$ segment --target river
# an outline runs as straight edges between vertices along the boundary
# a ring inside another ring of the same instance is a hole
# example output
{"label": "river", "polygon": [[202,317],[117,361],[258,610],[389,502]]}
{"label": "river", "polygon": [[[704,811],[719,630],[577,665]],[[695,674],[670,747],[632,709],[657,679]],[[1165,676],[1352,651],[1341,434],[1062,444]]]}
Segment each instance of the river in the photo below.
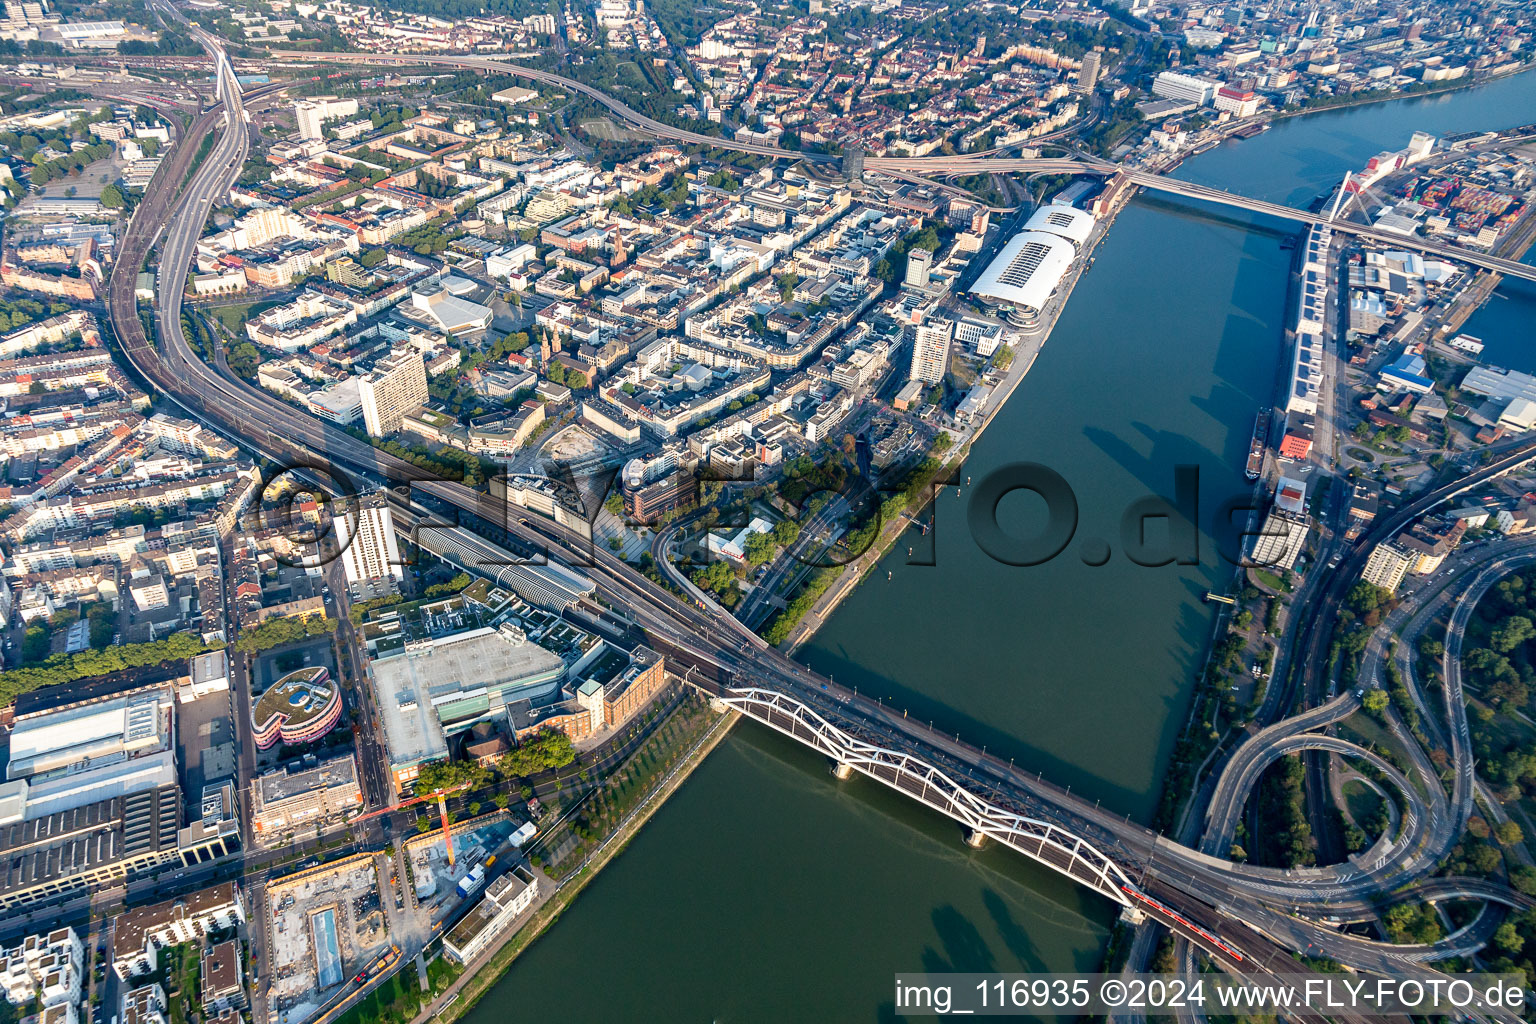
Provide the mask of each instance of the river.
{"label": "river", "polygon": [[[1249,489],[1240,472],[1256,409],[1270,400],[1279,359],[1290,253],[1279,246],[1284,226],[1140,197],[1121,214],[1031,372],[977,445],[962,473],[977,483],[1003,464],[1041,462],[1068,480],[1080,508],[1077,537],[1060,557],[1032,569],[1003,566],[977,548],[965,523],[969,494],[948,489],[938,502],[932,566],[910,565],[905,543],[848,598],[802,655],[809,664],[958,732],[1138,819],[1149,819],[1213,620],[1200,596],[1231,578],[1214,537],[1218,506]],[[880,1021],[897,1019],[890,996],[897,971],[1086,970],[1098,962],[1115,909],[1004,850],[971,851],[954,825],[865,780],[838,783],[819,757],[756,726],[742,725],[469,1017],[472,1024],[525,1016],[564,1021]],[[1536,74],[1476,89],[1289,119],[1255,139],[1225,145],[1186,164],[1179,175],[1250,195],[1304,204],[1374,153],[1403,146],[1415,129],[1438,133],[1505,127],[1536,120]],[[1178,464],[1199,470],[1199,562],[1147,569],[1126,559],[1119,533],[1124,510],[1146,494],[1172,495]],[[1486,341],[1522,368],[1536,368],[1528,327],[1512,319],[1483,328]],[[1017,494],[999,505],[1000,525],[1022,535],[1038,530],[1043,511]],[[913,561],[925,561],[927,539],[913,536]],[[1112,550],[1107,564],[1093,562],[1100,540]]]}

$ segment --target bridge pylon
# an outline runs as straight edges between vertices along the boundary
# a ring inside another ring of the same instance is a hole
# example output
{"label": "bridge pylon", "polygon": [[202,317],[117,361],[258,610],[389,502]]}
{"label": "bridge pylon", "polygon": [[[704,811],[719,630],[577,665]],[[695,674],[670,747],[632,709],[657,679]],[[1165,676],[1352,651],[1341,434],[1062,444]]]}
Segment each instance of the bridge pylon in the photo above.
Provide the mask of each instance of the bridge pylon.
{"label": "bridge pylon", "polygon": [[1343,178],[1333,204],[1327,216],[1329,222],[1335,221],[1339,215],[1341,206],[1345,204],[1346,198],[1354,191],[1350,188],[1353,176],[1350,172],[1346,172]]}

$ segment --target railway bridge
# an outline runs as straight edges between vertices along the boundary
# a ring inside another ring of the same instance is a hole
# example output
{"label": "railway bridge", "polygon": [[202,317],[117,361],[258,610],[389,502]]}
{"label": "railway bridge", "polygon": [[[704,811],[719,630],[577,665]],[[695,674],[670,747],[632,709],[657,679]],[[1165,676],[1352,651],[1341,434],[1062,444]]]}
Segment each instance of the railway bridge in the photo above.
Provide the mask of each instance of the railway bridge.
{"label": "railway bridge", "polygon": [[779,690],[756,687],[718,690],[703,686],[716,702],[815,749],[830,758],[840,779],[858,773],[875,780],[961,823],[967,830],[968,841],[976,847],[989,838],[1043,864],[1125,906],[1134,906],[1129,894],[1137,892],[1130,878],[1114,861],[1083,838],[1054,823],[1021,815],[982,797],[934,765],[909,752],[870,743],[847,732],[792,695]]}
{"label": "railway bridge", "polygon": [[1219,204],[1269,216],[1309,224],[1324,225],[1337,232],[1349,234],[1380,244],[1417,251],[1428,255],[1469,264],[1504,275],[1536,283],[1536,267],[1486,253],[1482,253],[1445,242],[1414,236],[1410,236],[1343,219],[1334,219],[1325,213],[1302,210],[1280,204],[1242,196],[1219,189],[1146,171],[1130,170],[1122,172],[1126,179],[1136,186],[1176,196]]}

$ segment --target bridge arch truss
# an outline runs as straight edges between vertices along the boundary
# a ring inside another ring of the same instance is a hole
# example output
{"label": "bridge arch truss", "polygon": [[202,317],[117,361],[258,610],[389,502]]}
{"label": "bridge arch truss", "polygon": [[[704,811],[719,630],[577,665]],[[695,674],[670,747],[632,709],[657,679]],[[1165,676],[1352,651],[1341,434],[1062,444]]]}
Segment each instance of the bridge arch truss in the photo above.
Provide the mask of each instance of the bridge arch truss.
{"label": "bridge arch truss", "polygon": [[1133,906],[1127,894],[1137,887],[1115,862],[1084,839],[1054,823],[1021,815],[979,797],[951,776],[913,754],[872,744],[848,733],[793,696],[775,690],[753,687],[722,690],[713,698],[748,717],[821,752],[834,761],[875,780],[1040,863],[1126,906]]}

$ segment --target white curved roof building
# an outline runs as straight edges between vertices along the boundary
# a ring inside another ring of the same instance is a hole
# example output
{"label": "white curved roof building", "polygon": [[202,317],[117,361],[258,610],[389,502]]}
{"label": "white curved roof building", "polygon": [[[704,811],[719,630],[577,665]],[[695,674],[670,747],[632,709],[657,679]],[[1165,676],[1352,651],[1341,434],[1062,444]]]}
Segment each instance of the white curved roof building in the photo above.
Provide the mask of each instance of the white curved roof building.
{"label": "white curved roof building", "polygon": [[1075,249],[1080,250],[1093,231],[1095,220],[1091,214],[1068,205],[1055,204],[1042,207],[1033,214],[1022,230],[1045,232],[1062,236],[1072,242]]}
{"label": "white curved roof building", "polygon": [[971,293],[996,302],[1021,307],[1029,311],[1039,311],[1070,268],[1076,255],[1076,248],[1069,239],[1058,234],[1026,229],[1013,237],[981,274],[970,289]]}

